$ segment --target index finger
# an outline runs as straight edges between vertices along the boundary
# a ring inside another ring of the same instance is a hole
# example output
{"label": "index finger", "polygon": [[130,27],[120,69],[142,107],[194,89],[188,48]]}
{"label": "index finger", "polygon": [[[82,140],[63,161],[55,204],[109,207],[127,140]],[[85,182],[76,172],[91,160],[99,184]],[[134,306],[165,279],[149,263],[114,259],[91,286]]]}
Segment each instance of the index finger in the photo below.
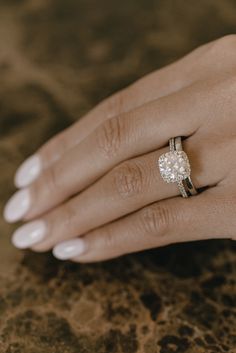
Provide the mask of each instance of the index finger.
{"label": "index finger", "polygon": [[27,159],[18,169],[15,176],[15,185],[20,188],[28,185],[39,176],[40,173],[60,158],[69,150],[79,143],[84,139],[103,122],[113,117],[129,111],[138,107],[146,103],[172,93],[190,84],[196,80],[200,80],[204,76],[211,74],[211,70],[206,70],[208,64],[206,59],[200,67],[200,70],[192,69],[199,62],[198,58],[213,44],[211,43],[201,46],[179,60],[143,77],[131,85],[114,94],[103,101],[72,125],[65,130],[53,137],[47,142],[32,156]]}

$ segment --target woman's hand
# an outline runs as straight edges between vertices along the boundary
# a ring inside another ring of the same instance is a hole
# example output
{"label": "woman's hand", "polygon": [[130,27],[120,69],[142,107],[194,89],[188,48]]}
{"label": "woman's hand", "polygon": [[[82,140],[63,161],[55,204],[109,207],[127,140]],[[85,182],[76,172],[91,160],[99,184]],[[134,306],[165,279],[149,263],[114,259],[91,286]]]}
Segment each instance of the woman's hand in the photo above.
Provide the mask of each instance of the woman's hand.
{"label": "woman's hand", "polygon": [[[13,244],[19,248],[30,248],[36,251],[46,251],[53,248],[54,255],[60,259],[70,259],[80,262],[90,262],[108,259],[128,253],[178,242],[214,238],[234,238],[236,233],[236,52],[236,35],[231,35],[202,46],[180,60],[137,81],[132,85],[102,102],[74,125],[52,139],[38,150],[36,154],[25,162],[16,173],[15,183],[20,189],[9,201],[4,210],[5,219],[11,223],[22,219],[28,222],[17,230],[13,236]],[[176,183],[166,184],[160,176],[157,162],[160,155],[169,151],[168,139],[176,136],[184,136],[183,147],[189,158],[192,169],[191,177],[196,188],[206,188],[197,195],[187,198],[181,197]]]}

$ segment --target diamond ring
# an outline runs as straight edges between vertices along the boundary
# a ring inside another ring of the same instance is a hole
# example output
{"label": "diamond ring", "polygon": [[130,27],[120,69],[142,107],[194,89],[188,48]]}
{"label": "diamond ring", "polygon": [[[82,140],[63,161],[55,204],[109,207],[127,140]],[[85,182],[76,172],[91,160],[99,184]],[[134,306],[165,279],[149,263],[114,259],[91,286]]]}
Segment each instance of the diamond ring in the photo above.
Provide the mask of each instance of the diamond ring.
{"label": "diamond ring", "polygon": [[183,151],[182,146],[181,136],[177,136],[179,137],[170,138],[169,143],[170,151],[161,155],[158,160],[158,162],[160,173],[164,181],[168,183],[175,182],[177,183],[180,192],[183,197],[188,197],[192,195],[196,195],[197,191],[194,186],[190,177],[191,169],[189,161],[187,154]]}

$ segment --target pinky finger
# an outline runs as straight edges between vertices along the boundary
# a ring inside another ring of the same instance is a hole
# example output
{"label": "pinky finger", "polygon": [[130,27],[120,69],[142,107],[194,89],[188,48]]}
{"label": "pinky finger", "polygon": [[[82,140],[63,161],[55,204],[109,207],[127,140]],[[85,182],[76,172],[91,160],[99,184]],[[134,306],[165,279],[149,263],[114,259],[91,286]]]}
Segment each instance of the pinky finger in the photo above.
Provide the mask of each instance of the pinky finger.
{"label": "pinky finger", "polygon": [[187,198],[177,197],[168,199],[154,203],[143,208],[136,212],[105,225],[85,234],[84,236],[57,244],[53,249],[53,253],[55,257],[61,260],[69,259],[80,263],[93,262],[111,259],[125,254],[162,246],[174,243],[187,241],[200,240],[212,238],[230,238],[230,229],[227,229],[227,218],[231,217],[230,214],[226,214],[228,209],[228,213],[232,212],[232,206],[229,201],[226,208],[223,198],[224,194],[223,187],[216,186],[205,191],[193,197]]}

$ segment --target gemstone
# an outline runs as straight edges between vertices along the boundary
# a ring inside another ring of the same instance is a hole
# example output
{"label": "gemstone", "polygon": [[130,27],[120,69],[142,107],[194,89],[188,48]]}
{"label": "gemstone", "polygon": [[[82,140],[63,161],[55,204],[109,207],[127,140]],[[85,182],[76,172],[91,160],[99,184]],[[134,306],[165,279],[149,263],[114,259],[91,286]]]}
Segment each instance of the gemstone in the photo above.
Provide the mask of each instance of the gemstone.
{"label": "gemstone", "polygon": [[160,156],[158,162],[160,172],[162,177],[167,183],[174,182],[182,181],[183,180],[190,176],[191,169],[190,168],[190,164],[187,155],[184,151],[172,151],[165,153]]}

